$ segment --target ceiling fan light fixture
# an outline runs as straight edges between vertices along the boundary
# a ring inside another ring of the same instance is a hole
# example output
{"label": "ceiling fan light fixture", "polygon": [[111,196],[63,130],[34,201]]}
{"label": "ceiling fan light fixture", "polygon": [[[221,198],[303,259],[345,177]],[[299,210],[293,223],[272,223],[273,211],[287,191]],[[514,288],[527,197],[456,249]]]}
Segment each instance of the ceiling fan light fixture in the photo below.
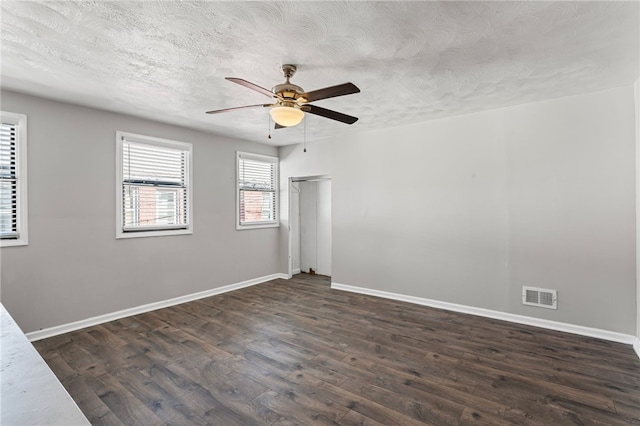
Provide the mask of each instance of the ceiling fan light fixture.
{"label": "ceiling fan light fixture", "polygon": [[297,67],[292,64],[283,64],[282,69],[285,79],[284,83],[276,85],[270,90],[240,78],[225,77],[230,81],[260,93],[270,98],[272,103],[251,105],[207,111],[206,114],[214,114],[248,108],[270,107],[270,116],[276,123],[275,129],[294,126],[298,125],[304,118],[306,113],[353,125],[359,118],[317,106],[309,103],[325,99],[358,93],[360,89],[351,82],[306,92],[301,87],[291,83],[290,78],[295,74]]}
{"label": "ceiling fan light fixture", "polygon": [[300,123],[304,117],[304,112],[299,109],[293,107],[285,106],[272,107],[269,112],[274,122],[282,126],[289,127],[294,126]]}

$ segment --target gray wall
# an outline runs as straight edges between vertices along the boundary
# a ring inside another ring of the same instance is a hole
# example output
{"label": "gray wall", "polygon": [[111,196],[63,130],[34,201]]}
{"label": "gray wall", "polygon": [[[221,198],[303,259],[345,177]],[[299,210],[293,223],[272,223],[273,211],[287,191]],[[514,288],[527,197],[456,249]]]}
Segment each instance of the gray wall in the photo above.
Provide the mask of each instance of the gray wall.
{"label": "gray wall", "polygon": [[[305,154],[299,146],[280,148],[282,181],[294,175],[331,174],[332,182],[333,282],[564,322],[630,334],[636,334],[634,98],[632,86],[360,134],[316,144]],[[558,311],[521,305],[522,285],[558,289],[559,305]]]}
{"label": "gray wall", "polygon": [[638,339],[636,343],[636,351],[640,357],[640,78],[634,83],[635,103],[636,135],[636,283],[637,289],[636,293],[637,299],[637,323],[636,336]]}
{"label": "gray wall", "polygon": [[636,290],[635,281],[635,131],[633,87],[622,88],[513,108],[505,116],[505,135],[508,163],[509,258],[510,311],[530,315],[537,308],[525,307],[518,301],[520,285],[532,285],[559,290],[559,310],[543,312],[545,318],[635,335]]}
{"label": "gray wall", "polygon": [[[277,273],[279,268],[278,228],[235,231],[235,150],[275,155],[278,149],[261,144],[240,141],[118,114],[51,101],[9,92],[2,92],[2,110],[26,114],[28,118],[28,160],[29,246],[1,248],[1,301],[26,333],[95,316]],[[123,239],[115,240],[115,134],[117,130],[193,143],[193,235]]]}

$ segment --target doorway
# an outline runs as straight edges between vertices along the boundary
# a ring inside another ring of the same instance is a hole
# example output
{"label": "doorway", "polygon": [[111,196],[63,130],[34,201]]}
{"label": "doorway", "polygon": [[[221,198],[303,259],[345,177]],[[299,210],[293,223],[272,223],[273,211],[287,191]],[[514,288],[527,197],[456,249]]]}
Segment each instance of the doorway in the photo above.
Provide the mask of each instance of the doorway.
{"label": "doorway", "polygon": [[331,179],[327,176],[314,176],[308,177],[290,178],[290,211],[290,263],[289,268],[290,276],[301,272],[329,276],[331,275]]}

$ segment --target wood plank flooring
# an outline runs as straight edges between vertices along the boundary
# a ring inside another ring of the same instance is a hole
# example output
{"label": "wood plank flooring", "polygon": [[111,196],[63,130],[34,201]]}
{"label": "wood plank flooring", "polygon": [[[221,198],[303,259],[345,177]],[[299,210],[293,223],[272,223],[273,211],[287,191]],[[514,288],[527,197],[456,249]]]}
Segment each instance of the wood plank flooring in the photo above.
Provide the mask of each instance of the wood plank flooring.
{"label": "wood plank flooring", "polygon": [[526,425],[640,425],[640,362],[630,346],[330,289],[328,278],[301,274],[290,280],[279,280],[99,325],[33,343],[92,424],[171,425],[425,425],[505,424]]}

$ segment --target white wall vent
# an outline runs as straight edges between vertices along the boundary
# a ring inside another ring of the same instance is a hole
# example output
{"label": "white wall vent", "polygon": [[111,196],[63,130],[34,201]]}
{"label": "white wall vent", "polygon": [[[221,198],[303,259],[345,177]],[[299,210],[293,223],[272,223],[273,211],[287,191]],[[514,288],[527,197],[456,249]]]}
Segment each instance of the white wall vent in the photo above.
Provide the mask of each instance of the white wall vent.
{"label": "white wall vent", "polygon": [[553,290],[523,286],[522,289],[522,302],[524,305],[528,305],[552,309],[557,309],[557,290]]}

